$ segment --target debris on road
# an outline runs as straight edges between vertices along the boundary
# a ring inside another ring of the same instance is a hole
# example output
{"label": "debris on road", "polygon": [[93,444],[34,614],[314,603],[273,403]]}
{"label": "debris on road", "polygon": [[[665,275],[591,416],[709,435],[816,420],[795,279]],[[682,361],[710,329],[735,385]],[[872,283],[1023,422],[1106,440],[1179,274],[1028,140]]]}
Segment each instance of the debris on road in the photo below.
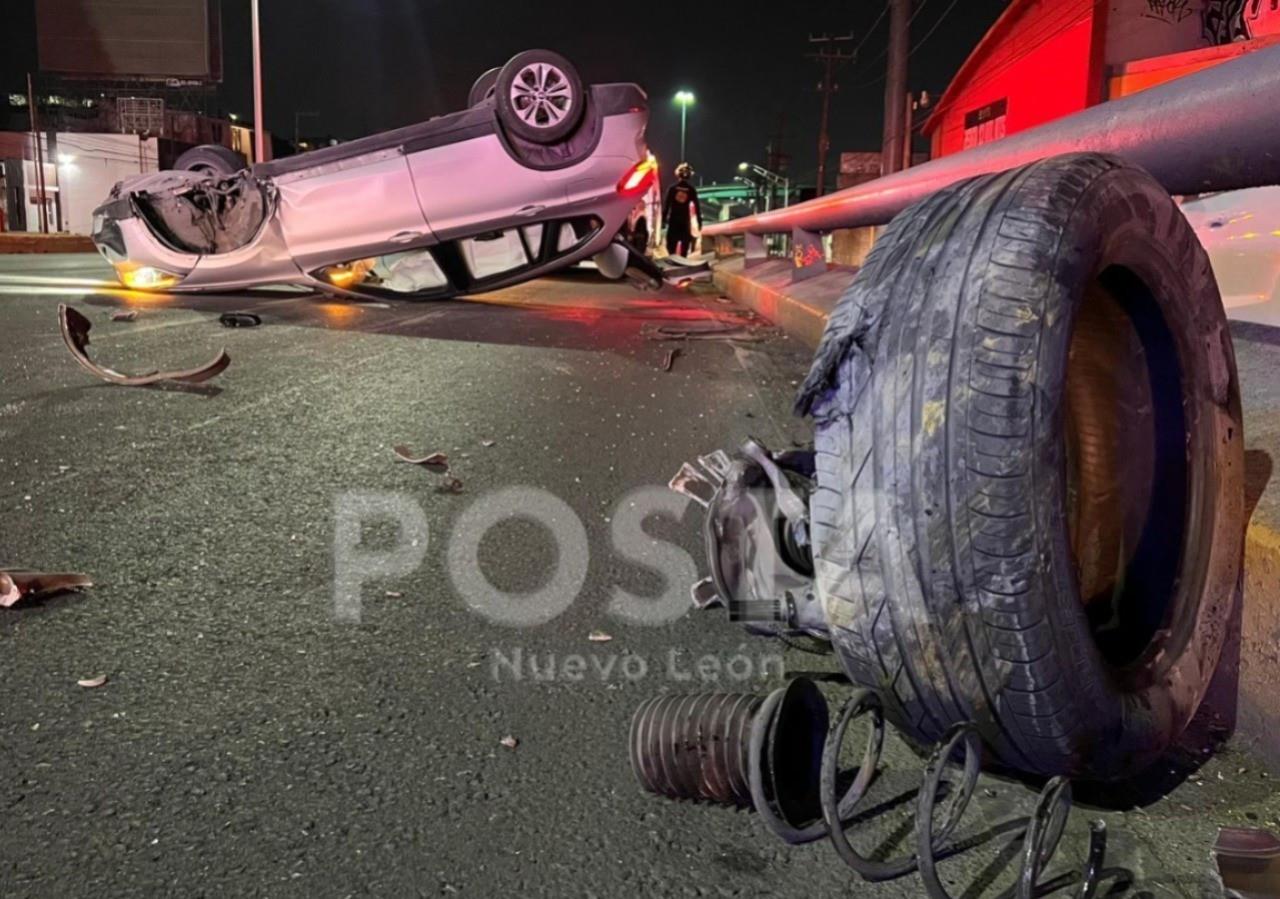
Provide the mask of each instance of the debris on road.
{"label": "debris on road", "polygon": [[230,358],[224,349],[209,363],[194,369],[179,371],[159,371],[136,375],[128,375],[97,364],[88,355],[90,321],[80,313],[66,304],[59,304],[58,309],[61,332],[66,345],[81,366],[102,380],[125,386],[144,386],[164,381],[194,384],[209,380],[224,371],[230,364]]}
{"label": "debris on road", "polygon": [[92,582],[87,575],[76,573],[58,573],[40,572],[24,569],[0,569],[0,607],[7,608],[12,607],[22,599],[92,586]]}
{"label": "debris on road", "polygon": [[1212,850],[1224,888],[1247,896],[1280,896],[1280,840],[1270,831],[1259,828],[1221,827]]}
{"label": "debris on road", "polygon": [[[768,830],[792,846],[830,838],[841,860],[867,881],[891,881],[918,872],[923,889],[911,893],[935,899],[952,899],[937,873],[937,861],[978,844],[951,843],[948,838],[961,822],[980,778],[981,741],[971,721],[952,729],[929,757],[915,803],[915,852],[890,860],[865,857],[852,847],[846,832],[852,825],[864,825],[886,806],[855,813],[880,767],[886,722],[881,701],[873,691],[857,690],[846,700],[833,728],[826,698],[811,679],[796,676],[785,686],[766,694],[715,692],[659,695],[643,702],[633,715],[628,740],[633,772],[645,791],[670,798],[752,809]],[[1013,893],[1020,899],[1055,892],[1039,880],[1057,850],[1071,809],[1071,781],[1060,775],[1050,779],[1038,795],[1033,814],[1001,825],[1022,830],[1021,863]],[[1074,878],[1077,896],[1094,897],[1100,881],[1120,875],[1116,869],[1103,869],[1108,836],[1104,821],[1091,821],[1086,864]],[[872,731],[857,776],[846,785],[837,786],[841,755],[850,723],[866,717]],[[1280,842],[1268,834],[1271,849],[1280,855]]]}
{"label": "debris on road", "polygon": [[435,452],[425,456],[415,456],[407,446],[397,445],[391,448],[398,460],[407,464],[418,465],[442,473],[448,471],[448,458],[444,453]]}
{"label": "debris on road", "polygon": [[398,591],[393,591],[387,590],[384,595],[389,598],[402,598],[404,594]]}
{"label": "debris on road", "polygon": [[132,322],[137,320],[138,316],[137,310],[119,310],[111,313],[110,320],[114,322]]}
{"label": "debris on road", "polygon": [[602,631],[593,631],[588,634],[588,640],[591,642],[609,642],[614,638],[609,634]]}
{"label": "debris on road", "polygon": [[77,685],[82,688],[91,689],[102,687],[107,683],[108,679],[107,675],[100,675],[95,677],[78,680]]}
{"label": "debris on road", "polygon": [[651,340],[661,341],[674,340],[719,340],[758,343],[776,336],[776,329],[763,327],[753,328],[734,323],[719,321],[710,321],[701,324],[661,325],[648,329],[646,336]]}
{"label": "debris on road", "polygon": [[519,744],[519,740],[513,736],[507,735],[500,739],[500,744],[509,749],[515,749]]}
{"label": "debris on road", "polygon": [[663,362],[662,369],[665,372],[671,372],[675,359],[681,352],[679,348],[674,348],[667,351]]}
{"label": "debris on road", "polygon": [[463,492],[463,482],[455,477],[446,477],[437,488],[437,492],[442,493],[459,493]]}
{"label": "debris on road", "polygon": [[245,327],[255,327],[260,325],[262,320],[260,316],[254,313],[244,312],[227,312],[220,315],[219,320],[220,324],[224,327],[232,328]]}
{"label": "debris on road", "polygon": [[481,445],[485,447],[491,447],[495,445],[497,441],[490,439],[486,439],[481,441]]}
{"label": "debris on road", "polygon": [[701,580],[694,584],[691,589],[691,599],[693,607],[700,610],[722,607],[726,605],[724,598],[720,596],[717,588],[712,578],[708,577]]}

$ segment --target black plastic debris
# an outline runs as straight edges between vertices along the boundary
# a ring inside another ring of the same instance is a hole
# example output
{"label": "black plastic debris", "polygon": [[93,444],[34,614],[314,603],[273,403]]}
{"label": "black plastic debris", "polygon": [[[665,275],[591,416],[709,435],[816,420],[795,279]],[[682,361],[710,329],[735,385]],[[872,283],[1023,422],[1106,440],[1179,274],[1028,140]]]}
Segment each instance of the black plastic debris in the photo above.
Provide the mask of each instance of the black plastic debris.
{"label": "black plastic debris", "polygon": [[261,317],[256,314],[247,312],[227,312],[220,315],[219,320],[222,326],[230,328],[251,327],[255,327],[261,325]]}

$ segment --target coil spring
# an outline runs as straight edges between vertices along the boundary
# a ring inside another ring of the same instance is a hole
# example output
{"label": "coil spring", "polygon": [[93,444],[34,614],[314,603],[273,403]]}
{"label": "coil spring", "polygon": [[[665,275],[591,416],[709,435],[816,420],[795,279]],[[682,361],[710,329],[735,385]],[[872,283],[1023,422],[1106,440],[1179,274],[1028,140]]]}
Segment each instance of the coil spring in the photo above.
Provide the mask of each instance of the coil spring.
{"label": "coil spring", "polygon": [[[952,726],[928,759],[916,801],[914,852],[895,859],[875,860],[856,852],[846,835],[856,810],[880,767],[886,725],[881,702],[874,692],[860,689],[847,700],[829,732],[826,701],[811,680],[798,678],[767,695],[715,693],[660,697],[646,701],[633,716],[630,739],[632,768],[646,790],[673,798],[701,800],[755,809],[765,827],[787,843],[800,844],[828,837],[842,861],[867,881],[880,882],[919,872],[929,899],[951,899],[937,872],[938,862],[962,853],[968,847],[950,841],[971,800],[980,773],[981,743],[976,726],[971,721]],[[1071,784],[1065,777],[1054,777],[1044,786],[1023,832],[1020,863],[1012,899],[1032,899],[1079,882],[1078,898],[1092,899],[1102,878],[1107,836],[1104,821],[1091,822],[1087,861],[1082,872],[1069,872],[1041,885],[1038,880],[1058,849],[1071,809]],[[838,787],[839,759],[850,724],[867,716],[872,726],[855,778],[841,796]],[[939,802],[950,769],[960,767],[959,780]],[[807,770],[799,770],[808,758],[812,762]]]}

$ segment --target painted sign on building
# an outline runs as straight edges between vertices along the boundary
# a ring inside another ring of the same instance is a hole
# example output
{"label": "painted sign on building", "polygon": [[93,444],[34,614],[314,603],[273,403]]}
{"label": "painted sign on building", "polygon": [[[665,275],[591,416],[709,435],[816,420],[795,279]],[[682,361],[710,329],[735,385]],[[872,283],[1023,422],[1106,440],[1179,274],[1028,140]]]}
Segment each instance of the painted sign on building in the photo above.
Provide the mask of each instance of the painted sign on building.
{"label": "painted sign on building", "polygon": [[964,150],[969,148],[1001,139],[1006,136],[1006,129],[1008,102],[1007,98],[1002,98],[976,109],[966,112],[964,120]]}

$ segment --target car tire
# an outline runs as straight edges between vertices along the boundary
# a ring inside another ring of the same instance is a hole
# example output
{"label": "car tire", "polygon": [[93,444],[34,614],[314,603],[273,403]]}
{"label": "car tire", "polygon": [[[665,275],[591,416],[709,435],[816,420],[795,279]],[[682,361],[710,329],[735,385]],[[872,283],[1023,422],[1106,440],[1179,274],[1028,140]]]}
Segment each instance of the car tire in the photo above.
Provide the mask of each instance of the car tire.
{"label": "car tire", "polygon": [[494,67],[483,73],[474,83],[469,92],[467,106],[472,109],[493,96],[501,69],[500,67]]}
{"label": "car tire", "polygon": [[530,50],[518,54],[503,66],[498,76],[494,94],[498,116],[505,129],[520,138],[539,144],[551,144],[563,141],[573,133],[582,120],[586,103],[584,87],[575,67],[560,55],[548,50]]}
{"label": "car tire", "polygon": [[815,417],[817,488],[810,501],[818,593],[830,621],[834,646],[850,679],[879,691],[891,720],[921,745],[937,741],[955,722],[972,720],[1000,763],[1025,772],[1113,781],[1153,762],[1180,735],[1206,693],[1238,595],[1244,527],[1242,410],[1230,332],[1208,258],[1173,199],[1148,174],[1111,156],[1074,153],[962,182],[938,192],[894,218],[832,314],[796,408]]}
{"label": "car tire", "polygon": [[197,171],[221,177],[229,176],[246,168],[246,161],[242,155],[222,145],[201,145],[185,151],[178,157],[173,166],[173,170]]}

